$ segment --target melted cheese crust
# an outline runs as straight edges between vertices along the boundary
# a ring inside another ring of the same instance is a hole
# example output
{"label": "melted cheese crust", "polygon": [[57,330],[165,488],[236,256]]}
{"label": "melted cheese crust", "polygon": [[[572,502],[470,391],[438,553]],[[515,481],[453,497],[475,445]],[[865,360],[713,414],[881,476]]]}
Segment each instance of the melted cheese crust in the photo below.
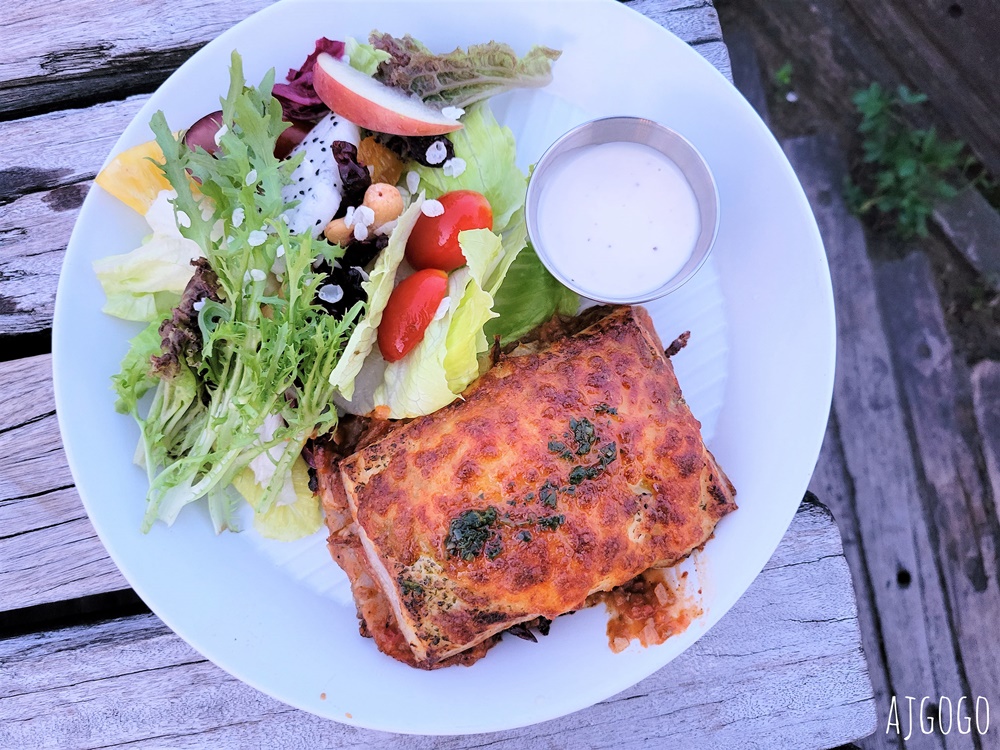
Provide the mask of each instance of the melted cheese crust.
{"label": "melted cheese crust", "polygon": [[[390,648],[379,647],[399,659],[399,633],[412,651],[414,665],[429,667],[485,641],[509,626],[541,616],[551,618],[584,606],[588,595],[624,584],[649,568],[674,564],[709,539],[718,520],[735,508],[735,491],[702,441],[699,424],[687,407],[669,361],[644,308],[617,307],[583,331],[537,353],[505,359],[480,378],[461,400],[427,417],[418,418],[340,462],[339,472],[351,522],[347,530],[352,557],[364,557],[364,586],[378,586],[386,598],[378,614],[384,620],[390,610],[398,629]],[[468,511],[479,511],[479,544],[457,545],[450,534]],[[352,560],[354,584],[360,560]]]}

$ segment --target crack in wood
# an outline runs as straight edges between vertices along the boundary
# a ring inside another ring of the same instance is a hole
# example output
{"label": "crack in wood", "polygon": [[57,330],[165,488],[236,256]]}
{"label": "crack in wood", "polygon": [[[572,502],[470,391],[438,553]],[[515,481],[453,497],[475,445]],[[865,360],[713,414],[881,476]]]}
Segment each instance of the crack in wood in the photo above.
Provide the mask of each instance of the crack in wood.
{"label": "crack in wood", "polygon": [[38,422],[51,417],[55,417],[55,410],[54,409],[35,416],[25,421],[6,427],[0,427],[0,435],[2,435]]}
{"label": "crack in wood", "polygon": [[[5,498],[0,498],[0,505],[17,501],[33,499],[58,492],[76,488],[73,483],[66,485],[47,489],[27,494]],[[0,539],[13,538],[9,537],[0,536]]]}
{"label": "crack in wood", "polygon": [[830,554],[817,557],[809,560],[805,560],[787,563],[780,563],[772,565],[770,563],[765,567],[763,572],[775,571],[787,568],[808,565],[812,565],[828,559],[843,559],[843,554]]}
{"label": "crack in wood", "polygon": [[111,681],[122,678],[180,668],[208,663],[207,659],[195,659],[197,660],[175,662],[171,664],[130,671],[124,671],[119,674],[93,678],[76,682],[56,685],[39,690],[31,690],[20,693],[11,693],[3,694],[0,699],[9,699],[42,694],[53,691],[70,689],[82,685]]}
{"label": "crack in wood", "polygon": [[688,42],[689,46],[694,47],[702,46],[706,44],[722,42],[724,41],[721,36],[710,36],[706,37],[701,37]]}
{"label": "crack in wood", "polygon": [[20,531],[6,535],[0,535],[0,541],[5,541],[26,535],[32,534],[66,525],[74,522],[78,520],[77,518],[69,518],[50,524]]}

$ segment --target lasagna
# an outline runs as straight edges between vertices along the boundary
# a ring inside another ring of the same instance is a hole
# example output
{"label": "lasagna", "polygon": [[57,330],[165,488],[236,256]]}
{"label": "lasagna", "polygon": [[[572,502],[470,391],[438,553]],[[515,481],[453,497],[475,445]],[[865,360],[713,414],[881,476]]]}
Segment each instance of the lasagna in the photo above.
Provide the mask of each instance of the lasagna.
{"label": "lasagna", "polygon": [[709,540],[718,521],[735,508],[735,490],[702,440],[699,424],[684,401],[668,356],[650,320],[643,307],[593,307],[557,336],[544,332],[508,353],[495,352],[493,365],[454,403],[433,414],[403,423],[373,419],[340,431],[335,440],[316,447],[315,464],[328,525],[330,552],[349,577],[364,635],[372,636],[382,652],[416,667],[428,669],[478,660],[503,632],[579,609],[594,595],[626,585],[649,570],[673,565]]}

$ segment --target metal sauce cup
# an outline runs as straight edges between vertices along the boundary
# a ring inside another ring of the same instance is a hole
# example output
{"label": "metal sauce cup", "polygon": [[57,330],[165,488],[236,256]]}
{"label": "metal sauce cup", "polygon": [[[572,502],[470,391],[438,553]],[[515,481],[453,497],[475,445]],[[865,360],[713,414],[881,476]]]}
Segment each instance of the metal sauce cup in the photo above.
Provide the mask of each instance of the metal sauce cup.
{"label": "metal sauce cup", "polygon": [[[715,241],[720,219],[718,190],[714,179],[703,157],[688,141],[677,133],[651,120],[635,117],[609,117],[583,123],[563,135],[550,146],[536,164],[527,188],[525,214],[528,236],[538,256],[549,271],[562,283],[588,299],[606,303],[631,304],[651,301],[676,290],[692,277],[706,261]],[[597,290],[581,288],[569,280],[563,270],[553,261],[548,248],[541,241],[539,207],[540,199],[546,188],[546,173],[557,157],[575,148],[602,144],[611,142],[634,142],[653,148],[672,160],[680,169],[692,189],[699,209],[700,231],[691,255],[683,267],[660,287],[639,295],[622,297],[596,296]]]}

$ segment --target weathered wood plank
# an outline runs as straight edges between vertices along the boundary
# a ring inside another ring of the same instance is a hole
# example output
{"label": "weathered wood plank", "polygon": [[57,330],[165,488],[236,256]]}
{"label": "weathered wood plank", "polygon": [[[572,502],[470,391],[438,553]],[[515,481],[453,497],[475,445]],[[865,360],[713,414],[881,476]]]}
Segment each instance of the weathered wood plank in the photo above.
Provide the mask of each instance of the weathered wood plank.
{"label": "weathered wood plank", "polygon": [[116,98],[117,91],[147,91],[156,86],[202,45],[261,8],[271,4],[271,0],[248,0],[238,3],[200,3],[184,0],[167,6],[154,0],[139,0],[127,3],[64,3],[57,0],[39,0],[11,5],[0,22],[0,34],[6,40],[0,53],[0,112],[15,113],[61,102],[71,102],[98,97]]}
{"label": "weathered wood plank", "polygon": [[64,111],[0,124],[0,226],[0,335],[33,332],[51,327],[56,286],[64,252],[81,203],[104,159],[122,131],[148,97],[133,97],[122,101],[81,109]]}
{"label": "weathered wood plank", "polygon": [[770,126],[770,118],[768,102],[768,92],[763,79],[762,72],[752,37],[746,29],[738,27],[727,30],[726,43],[730,57],[734,84],[753,107],[764,122]]}
{"label": "weathered wood plank", "polygon": [[727,49],[724,43],[717,13],[710,0],[692,3],[688,0],[625,0],[628,7],[641,13],[666,28],[693,47],[706,58],[732,82],[732,73]]}
{"label": "weathered wood plank", "polygon": [[47,355],[0,363],[0,473],[0,611],[10,610],[128,588],[91,526],[75,490],[62,448],[54,407],[51,380],[51,358]]}
{"label": "weathered wood plank", "polygon": [[832,747],[874,731],[874,704],[859,645],[853,594],[835,525],[822,505],[804,503],[781,547],[744,598],[711,632],[667,667],[631,689],[584,712],[516,731],[461,737],[409,737],[349,728],[290,708],[259,693],[205,661],[151,615],[0,641],[0,746],[7,748],[77,747],[193,747],[236,748],[272,746],[287,748],[463,748],[467,747],[638,748],[674,744],[690,748],[725,747]]}
{"label": "weathered wood plank", "polygon": [[[857,124],[857,118],[844,115],[852,93],[876,80],[890,89],[902,83],[930,95],[929,104],[906,112],[912,126],[923,127],[933,123],[943,135],[965,139],[993,174],[1000,172],[1000,137],[993,125],[1000,98],[995,82],[1000,76],[1000,58],[992,51],[978,64],[963,58],[967,41],[981,50],[983,44],[995,47],[997,23],[995,3],[934,0],[828,0],[806,3],[797,0],[764,0],[747,3],[728,3],[731,13],[754,19],[760,51],[773,71],[788,60],[794,63],[795,90],[808,93],[795,104],[795,111],[785,110],[798,128],[820,120],[837,131],[846,144]],[[900,14],[906,14],[911,7],[925,18],[918,34],[901,34],[898,26]],[[956,20],[946,13],[953,4],[961,7],[962,17]],[[940,47],[940,39],[931,39],[938,34],[951,34],[951,42]]]}
{"label": "weathered wood plank", "polygon": [[865,0],[846,0],[847,4],[864,24],[876,42],[913,87],[928,94],[931,106],[962,135],[980,155],[994,174],[1000,167],[1000,141],[993,126],[995,115],[1000,108],[1000,89],[995,85],[1000,73],[1000,60],[996,53],[997,17],[995,3],[946,3],[939,0],[898,0],[876,3]]}
{"label": "weathered wood plank", "polygon": [[810,491],[822,498],[833,514],[841,534],[844,551],[851,573],[858,604],[858,619],[878,716],[878,731],[857,743],[865,750],[899,750],[903,747],[901,738],[897,734],[880,731],[887,727],[892,694],[887,667],[882,652],[882,624],[874,598],[870,576],[859,530],[853,488],[846,468],[836,415],[832,413],[818,462],[809,486]]}
{"label": "weathered wood plank", "polygon": [[1000,503],[1000,362],[992,361],[982,361],[972,368],[972,393],[976,420],[981,438],[984,456],[995,507]]}
{"label": "weathered wood plank", "polygon": [[[845,464],[853,486],[859,533],[881,623],[891,691],[897,695],[962,696],[964,687],[952,645],[954,641],[918,488],[918,480],[876,296],[873,266],[868,259],[862,227],[846,208],[839,194],[844,168],[838,146],[832,138],[808,137],[786,141],[785,149],[802,182],[817,219],[829,259],[836,303],[839,354],[833,404],[844,452]],[[953,733],[947,737],[936,735],[913,736],[909,748],[973,747],[972,739]]]}
{"label": "weathered wood plank", "polygon": [[933,219],[951,243],[981,275],[986,283],[996,290],[1000,290],[1000,212],[993,208],[981,193],[971,188],[962,191],[957,197],[949,201],[943,201],[934,207]]}
{"label": "weathered wood plank", "polygon": [[931,536],[936,545],[961,660],[972,695],[984,694],[1000,683],[1000,663],[997,659],[995,628],[1000,618],[1000,588],[997,580],[995,522],[985,506],[985,491],[972,460],[976,447],[967,443],[961,434],[956,413],[958,392],[953,351],[927,255],[914,253],[901,260],[884,263],[877,270],[878,290],[895,362],[895,369],[905,398],[923,474],[929,486],[926,516],[933,520]]}
{"label": "weathered wood plank", "polygon": [[51,190],[75,184],[93,178],[119,136],[149,97],[135,96],[123,100],[0,123],[0,203],[6,203],[26,194]]}
{"label": "weathered wood plank", "polygon": [[90,185],[89,181],[26,195],[3,207],[0,213],[0,335],[11,335],[46,330],[52,326],[55,296],[63,257],[81,203]]}

